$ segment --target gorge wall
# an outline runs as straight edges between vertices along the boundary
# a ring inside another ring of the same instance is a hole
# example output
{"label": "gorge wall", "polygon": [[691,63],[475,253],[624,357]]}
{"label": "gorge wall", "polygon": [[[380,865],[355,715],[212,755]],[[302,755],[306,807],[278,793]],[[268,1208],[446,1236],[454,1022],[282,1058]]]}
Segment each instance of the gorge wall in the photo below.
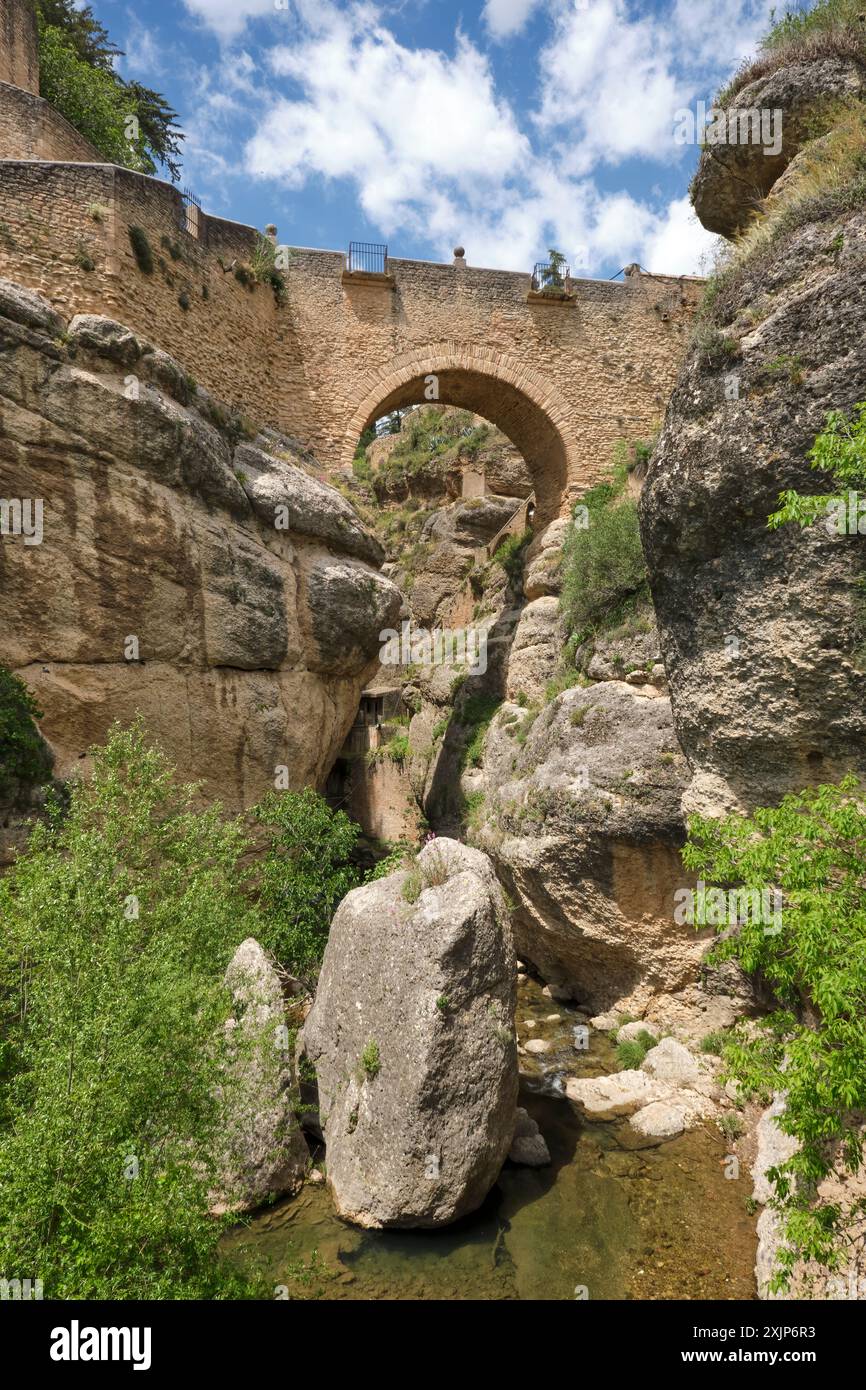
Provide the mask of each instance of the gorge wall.
{"label": "gorge wall", "polygon": [[[0,660],[23,678],[45,713],[40,727],[54,754],[56,777],[68,777],[116,719],[127,725],[140,714],[188,780],[203,781],[205,793],[234,810],[251,803],[282,774],[284,786],[321,785],[354,717],[363,682],[377,665],[380,629],[396,620],[403,600],[395,586],[378,572],[383,551],[343,497],[308,474],[308,458],[280,436],[259,434],[196,387],[172,358],[112,320],[82,315],[68,323],[40,296],[0,280],[0,494],[4,500],[0,576],[3,613]],[[33,504],[41,508],[39,541],[25,533]]]}
{"label": "gorge wall", "polygon": [[[861,89],[866,78],[855,63],[818,62],[783,66],[743,88],[732,109],[778,105],[784,110],[783,158],[773,165],[760,225],[752,225],[712,284],[698,334],[683,364],[643,491],[640,518],[679,739],[693,771],[685,807],[706,812],[776,803],[785,792],[864,770],[863,560],[860,534],[839,534],[825,524],[768,529],[767,520],[786,488],[814,494],[830,486],[810,469],[808,454],[832,410],[847,413],[866,396],[866,353],[862,333],[866,221],[856,165],[856,116],[811,142],[804,133],[825,130],[820,111]],[[757,177],[744,178],[742,151],[705,152],[695,182],[698,211],[705,223],[735,234],[754,214]]]}

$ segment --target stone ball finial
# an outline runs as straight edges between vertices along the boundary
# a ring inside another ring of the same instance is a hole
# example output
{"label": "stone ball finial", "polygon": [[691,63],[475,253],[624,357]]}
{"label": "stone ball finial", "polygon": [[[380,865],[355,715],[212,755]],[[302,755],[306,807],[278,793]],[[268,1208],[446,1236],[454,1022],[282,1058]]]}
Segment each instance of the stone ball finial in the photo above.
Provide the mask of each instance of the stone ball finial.
{"label": "stone ball finial", "polygon": [[459,247],[455,247],[453,253],[455,258],[461,259],[465,257],[465,249],[461,246],[457,246]]}

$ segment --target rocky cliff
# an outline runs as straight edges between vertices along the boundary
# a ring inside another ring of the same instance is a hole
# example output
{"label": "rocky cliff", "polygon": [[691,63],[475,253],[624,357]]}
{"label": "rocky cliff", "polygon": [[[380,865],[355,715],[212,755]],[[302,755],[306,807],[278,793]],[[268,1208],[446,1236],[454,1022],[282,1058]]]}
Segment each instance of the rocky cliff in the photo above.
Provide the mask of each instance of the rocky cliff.
{"label": "rocky cliff", "polygon": [[866,290],[866,213],[862,167],[864,140],[862,108],[841,107],[817,125],[815,112],[862,89],[863,63],[784,62],[747,84],[733,98],[729,115],[766,100],[785,108],[783,153],[744,177],[742,151],[705,150],[695,183],[696,208],[705,225],[731,234],[748,224],[708,287],[699,328],[678,380],[642,494],[641,524],[679,739],[693,771],[685,808],[710,812],[777,801],[784,792],[864,768],[866,675],[863,668],[862,539],[834,533],[825,526],[768,528],[767,521],[785,488],[814,494],[828,489],[810,468],[808,453],[831,411],[847,412],[866,396],[866,358],[862,330]]}
{"label": "rocky cliff", "polygon": [[257,430],[202,392],[177,362],[121,325],[92,315],[66,322],[39,296],[3,280],[0,284],[0,497],[25,507],[6,509],[0,549],[0,661],[23,677],[45,713],[40,727],[54,754],[56,776],[67,777],[116,719],[128,724],[139,713],[185,776],[233,810],[249,803],[281,776],[283,786],[321,785],[354,717],[362,684],[377,664],[380,630],[396,621],[402,600],[393,583],[378,572],[384,552],[346,499],[311,475],[304,452],[294,441]]}

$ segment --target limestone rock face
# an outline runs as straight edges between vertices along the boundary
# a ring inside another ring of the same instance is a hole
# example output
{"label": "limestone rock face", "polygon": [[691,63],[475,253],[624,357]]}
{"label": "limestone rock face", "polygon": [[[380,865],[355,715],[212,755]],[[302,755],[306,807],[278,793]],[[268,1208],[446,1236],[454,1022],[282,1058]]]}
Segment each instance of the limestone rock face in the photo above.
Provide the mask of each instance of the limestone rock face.
{"label": "limestone rock face", "polygon": [[329,1182],[338,1212],[346,1219],[365,1227],[432,1227],[444,1225],[477,1208],[495,1182],[513,1140],[518,1079],[514,1029],[515,961],[505,904],[487,856],[457,842],[439,838],[424,848],[413,871],[401,871],[353,891],[343,900],[333,920],[314,1006],[304,1026],[304,1049],[316,1067]]}
{"label": "limestone rock face", "polygon": [[777,1120],[785,1111],[785,1100],[783,1095],[776,1095],[771,1105],[762,1114],[756,1128],[757,1149],[752,1171],[754,1182],[753,1199],[763,1204],[769,1203],[776,1189],[767,1176],[769,1170],[782,1164],[792,1157],[798,1150],[798,1141],[779,1128]]}
{"label": "limestone rock face", "polygon": [[[862,330],[866,296],[866,212],[857,204],[799,224],[754,252],[714,302],[715,331],[724,344],[721,360],[696,343],[682,368],[642,492],[640,518],[678,737],[694,773],[684,809],[709,814],[775,803],[787,792],[866,770],[866,679],[862,659],[862,535],[839,533],[824,523],[767,529],[781,490],[826,491],[807,456],[830,411],[848,412],[866,397],[866,358]],[[737,391],[725,393],[729,376]]]}
{"label": "limestone rock face", "polygon": [[533,541],[528,553],[523,585],[526,598],[531,601],[545,596],[559,594],[561,586],[561,574],[562,548],[568,525],[565,519],[557,519],[549,524],[541,534]]}
{"label": "limestone rock face", "polygon": [[350,504],[339,492],[315,479],[289,461],[275,457],[250,444],[238,445],[235,455],[236,468],[243,474],[242,485],[257,515],[266,526],[274,527],[278,507],[286,510],[289,530],[314,538],[378,567],[384,559],[384,550],[372,534],[367,530]]}
{"label": "limestone rock face", "polygon": [[[729,132],[735,121],[738,134],[745,118],[745,131],[749,133],[748,111],[781,112],[776,125],[781,140],[774,140],[772,125],[758,138],[729,139],[726,143],[705,144],[691,191],[695,211],[706,229],[730,238],[743,229],[806,140],[814,133],[813,125],[822,108],[863,95],[866,83],[862,69],[853,61],[836,56],[789,64],[759,77],[741,89],[726,111]],[[763,135],[772,136],[765,146]]]}
{"label": "limestone rock face", "polygon": [[290,1059],[281,1031],[285,1016],[280,980],[263,950],[253,938],[246,939],[237,950],[227,968],[225,982],[232,995],[236,1016],[231,1022],[229,1041],[232,1074],[226,1093],[224,1174],[219,1195],[214,1200],[215,1209],[251,1210],[272,1197],[294,1190],[303,1180],[310,1155],[292,1108],[290,1093],[291,1072]]}
{"label": "limestone rock face", "polygon": [[564,631],[557,598],[550,595],[537,598],[526,605],[521,611],[508,654],[506,693],[509,700],[515,700],[522,694],[531,703],[540,702],[544,698],[546,686],[555,673],[563,641]]}
{"label": "limestone rock face", "polygon": [[457,502],[436,511],[427,521],[422,532],[422,543],[428,552],[411,584],[410,598],[413,620],[420,626],[431,628],[448,621],[465,622],[471,615],[471,604],[465,616],[456,611],[454,605],[461,593],[483,547],[492,540],[518,507],[520,498],[487,496],[482,498]]}
{"label": "limestone rock face", "polygon": [[[55,776],[66,778],[115,720],[129,724],[139,713],[187,780],[203,781],[205,796],[218,797],[230,812],[248,805],[274,784],[276,768],[286,766],[291,786],[322,785],[354,716],[363,682],[377,665],[380,629],[395,619],[402,601],[397,588],[375,570],[379,547],[341,496],[262,447],[237,446],[225,411],[196,388],[178,364],[113,321],[91,314],[76,317],[63,343],[64,324],[41,297],[0,281],[0,497],[43,500],[42,543],[8,535],[0,546],[0,660],[24,678],[45,713],[40,727],[55,757]],[[289,530],[277,530],[269,503],[289,497]]]}
{"label": "limestone rock face", "polygon": [[619,1005],[641,1013],[655,993],[676,991],[695,979],[704,945],[692,928],[675,925],[674,892],[684,881],[678,850],[684,835],[679,805],[687,771],[674,734],[668,700],[650,697],[619,680],[564,692],[535,715],[513,703],[501,706],[487,736],[484,759],[484,810],[476,842],[494,858],[501,879],[515,902],[514,925],[519,955],[534,964],[545,979],[597,1011]]}

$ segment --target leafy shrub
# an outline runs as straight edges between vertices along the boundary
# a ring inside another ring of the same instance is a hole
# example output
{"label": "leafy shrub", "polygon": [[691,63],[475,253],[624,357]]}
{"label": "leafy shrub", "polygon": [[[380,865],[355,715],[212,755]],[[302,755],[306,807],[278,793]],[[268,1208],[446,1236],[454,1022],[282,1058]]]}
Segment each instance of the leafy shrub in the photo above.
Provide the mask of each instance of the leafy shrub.
{"label": "leafy shrub", "polygon": [[0,796],[5,795],[15,783],[41,784],[49,779],[52,763],[50,753],[33,721],[42,717],[34,697],[21,679],[0,664]]}
{"label": "leafy shrub", "polygon": [[571,521],[563,545],[561,608],[572,633],[580,635],[621,622],[627,612],[649,599],[648,577],[640,537],[636,502],[625,494],[627,471],[622,467],[613,473],[611,480],[590,490],[581,501],[588,514],[588,523],[584,528]]}
{"label": "leafy shrub", "polygon": [[93,779],[73,785],[66,816],[54,804],[47,824],[36,824],[27,847],[0,883],[0,1037],[0,1073],[0,1271],[5,1278],[39,1273],[46,1297],[72,1299],[213,1298],[243,1296],[251,1287],[219,1261],[217,1246],[224,1223],[206,1215],[224,1121],[219,1086],[226,1085],[219,1042],[231,1003],[221,980],[234,948],[259,925],[239,886],[238,861],[247,844],[237,823],[222,823],[218,808],[197,812],[191,788],[178,786],[165,756],[147,744],[139,727],[128,732],[113,728],[105,747],[94,752]]}
{"label": "leafy shrub", "polygon": [[759,973],[773,990],[778,1007],[750,1030],[737,1026],[727,1037],[724,1052],[727,1075],[736,1079],[745,1093],[767,1098],[778,1090],[787,1093],[786,1108],[777,1124],[801,1146],[794,1156],[769,1171],[786,1238],[772,1286],[784,1289],[798,1256],[832,1266],[839,1260],[839,1211],[819,1197],[818,1184],[830,1170],[836,1151],[852,1173],[863,1164],[859,1113],[866,1109],[866,907],[863,892],[863,865],[866,860],[866,814],[863,785],[850,776],[837,785],[823,786],[785,797],[778,808],[757,810],[751,818],[732,814],[721,820],[692,819],[682,861],[707,883],[782,891],[781,931],[770,930],[759,920],[746,920],[714,945],[714,960],[736,959],[748,973]]}
{"label": "leafy shrub", "polygon": [[829,507],[849,489],[862,489],[866,484],[866,401],[856,403],[851,419],[839,411],[828,412],[824,430],[817,436],[808,456],[812,468],[826,475],[838,490],[832,494],[801,494],[793,489],[779,493],[779,509],[768,517],[768,527],[775,529],[794,520],[803,528],[827,517]]}
{"label": "leafy shrub", "polygon": [[342,898],[361,881],[359,872],[350,860],[361,830],[343,811],[333,811],[323,797],[310,787],[301,791],[269,792],[254,810],[255,818],[269,831],[269,847],[259,872],[258,893],[265,920],[259,940],[288,970],[306,980],[316,975],[323,955],[333,914]]}

